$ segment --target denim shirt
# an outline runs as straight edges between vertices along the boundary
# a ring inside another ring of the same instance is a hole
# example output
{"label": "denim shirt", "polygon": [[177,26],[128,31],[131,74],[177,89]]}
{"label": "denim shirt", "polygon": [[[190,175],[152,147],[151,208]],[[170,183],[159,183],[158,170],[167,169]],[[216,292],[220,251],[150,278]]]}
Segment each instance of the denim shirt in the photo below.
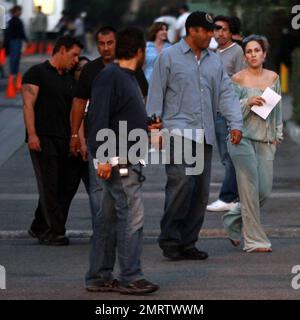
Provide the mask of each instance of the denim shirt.
{"label": "denim shirt", "polygon": [[[255,96],[262,96],[263,90],[256,88],[245,87],[235,83],[235,89],[241,104],[242,109],[244,126],[243,127],[243,137],[252,140],[262,142],[272,142],[276,140],[280,141],[283,140],[283,133],[282,110],[282,104],[280,99],[280,101],[265,120],[263,119],[255,113],[251,111],[251,108],[247,104],[248,98]],[[275,81],[271,87],[274,91],[281,95],[281,90],[279,76]]]}
{"label": "denim shirt", "polygon": [[[156,113],[156,115],[162,117],[163,127],[169,130],[177,129],[181,130],[186,129],[204,129],[205,138],[207,144],[213,144],[215,140],[215,131],[214,122],[217,106],[222,114],[226,119],[230,128],[242,130],[242,116],[240,104],[235,94],[232,82],[224,70],[221,60],[217,54],[209,50],[203,50],[198,63],[193,52],[185,40],[183,38],[180,42],[164,50],[159,56],[155,64],[149,89],[146,108],[149,115]],[[192,140],[196,140],[196,136],[194,132]]]}

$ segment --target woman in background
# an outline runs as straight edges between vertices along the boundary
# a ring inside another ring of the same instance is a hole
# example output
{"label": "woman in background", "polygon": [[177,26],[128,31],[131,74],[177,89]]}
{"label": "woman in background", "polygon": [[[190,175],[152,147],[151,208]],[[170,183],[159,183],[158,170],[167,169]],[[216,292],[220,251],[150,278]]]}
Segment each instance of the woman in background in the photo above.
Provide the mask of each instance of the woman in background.
{"label": "woman in background", "polygon": [[156,59],[162,50],[170,46],[167,36],[168,29],[168,25],[163,22],[155,22],[150,28],[148,34],[148,40],[146,46],[146,55],[145,59],[144,72],[147,80],[150,81]]}
{"label": "woman in background", "polygon": [[228,149],[236,170],[238,188],[240,199],[240,204],[234,209],[224,215],[223,220],[224,226],[229,236],[230,241],[234,246],[238,246],[243,232],[244,244],[244,251],[249,252],[272,252],[271,244],[261,224],[260,217],[260,208],[271,193],[273,177],[273,161],[277,145],[282,141],[283,137],[282,130],[283,126],[282,121],[282,112],[281,103],[280,101],[265,120],[251,110],[251,106],[262,106],[265,101],[261,96],[265,89],[269,87],[279,94],[281,93],[279,76],[274,72],[263,68],[263,64],[265,60],[268,47],[268,43],[265,37],[256,35],[252,35],[247,37],[243,40],[242,45],[247,65],[247,68],[233,75],[232,79],[235,85],[235,88],[240,100],[243,116],[243,138],[239,145],[232,145],[229,141]]}

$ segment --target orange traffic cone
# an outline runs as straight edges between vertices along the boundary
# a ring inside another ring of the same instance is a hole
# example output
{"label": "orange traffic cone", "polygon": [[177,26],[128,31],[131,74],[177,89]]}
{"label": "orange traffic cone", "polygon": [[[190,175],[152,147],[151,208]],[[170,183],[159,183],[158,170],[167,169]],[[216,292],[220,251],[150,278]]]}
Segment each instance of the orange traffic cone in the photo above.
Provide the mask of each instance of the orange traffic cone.
{"label": "orange traffic cone", "polygon": [[3,48],[1,49],[0,50],[0,65],[4,65],[6,60],[6,52],[4,48]]}
{"label": "orange traffic cone", "polygon": [[15,98],[16,96],[16,91],[14,83],[14,77],[13,75],[9,75],[7,88],[6,91],[6,98],[10,99],[11,98]]}
{"label": "orange traffic cone", "polygon": [[37,52],[37,43],[36,42],[32,42],[31,51],[30,49],[30,54],[33,55]]}
{"label": "orange traffic cone", "polygon": [[38,45],[38,52],[39,54],[43,54],[44,52],[44,47],[45,47],[44,43],[40,42]]}
{"label": "orange traffic cone", "polygon": [[54,47],[52,43],[50,42],[47,47],[46,53],[49,55],[52,55],[53,49]]}
{"label": "orange traffic cone", "polygon": [[21,91],[22,85],[22,75],[23,74],[19,73],[17,75],[15,88],[17,92]]}
{"label": "orange traffic cone", "polygon": [[36,53],[37,45],[36,43],[32,41],[33,42],[28,42],[26,46],[26,48],[23,54],[24,55],[32,55]]}
{"label": "orange traffic cone", "polygon": [[29,41],[26,45],[26,47],[23,54],[25,55],[29,55],[31,51],[31,44]]}

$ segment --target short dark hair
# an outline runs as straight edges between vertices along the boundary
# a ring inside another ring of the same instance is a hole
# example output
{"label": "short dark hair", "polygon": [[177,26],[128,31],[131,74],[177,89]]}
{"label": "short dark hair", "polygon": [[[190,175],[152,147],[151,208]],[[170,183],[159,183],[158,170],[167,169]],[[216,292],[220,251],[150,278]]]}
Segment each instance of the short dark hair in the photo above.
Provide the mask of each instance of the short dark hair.
{"label": "short dark hair", "polygon": [[261,48],[262,48],[263,52],[268,52],[269,47],[269,43],[266,37],[262,35],[259,35],[253,34],[246,37],[242,40],[242,47],[245,54],[245,50],[248,43],[252,41],[255,41],[260,44]]}
{"label": "short dark hair", "polygon": [[95,34],[95,41],[99,40],[98,39],[98,35],[101,34],[106,35],[110,33],[113,33],[115,36],[117,32],[115,28],[111,26],[104,26],[100,28],[99,28]]}
{"label": "short dark hair", "polygon": [[154,22],[150,27],[148,33],[147,41],[155,41],[156,35],[162,28],[164,25],[168,31],[168,24],[164,22]]}
{"label": "short dark hair", "polygon": [[143,32],[140,28],[134,27],[126,27],[118,32],[116,38],[116,58],[119,59],[123,59],[128,60],[134,58],[137,53],[138,49],[146,50],[145,49],[146,44],[145,41]]}
{"label": "short dark hair", "polygon": [[238,17],[234,16],[235,17],[231,17],[232,29],[232,34],[236,35],[240,34],[241,30],[241,21]]}
{"label": "short dark hair", "polygon": [[234,31],[232,19],[230,17],[222,15],[217,15],[219,16],[214,17],[214,22],[216,23],[217,21],[226,22],[228,25],[230,33],[234,34],[233,30]]}
{"label": "short dark hair", "polygon": [[13,15],[17,13],[18,11],[22,11],[22,7],[19,5],[15,5],[15,6],[11,8],[10,13]]}
{"label": "short dark hair", "polygon": [[82,49],[84,48],[83,44],[81,42],[74,38],[68,35],[66,35],[58,38],[54,46],[52,55],[56,54],[59,51],[61,47],[65,47],[68,52],[73,46],[77,46]]}

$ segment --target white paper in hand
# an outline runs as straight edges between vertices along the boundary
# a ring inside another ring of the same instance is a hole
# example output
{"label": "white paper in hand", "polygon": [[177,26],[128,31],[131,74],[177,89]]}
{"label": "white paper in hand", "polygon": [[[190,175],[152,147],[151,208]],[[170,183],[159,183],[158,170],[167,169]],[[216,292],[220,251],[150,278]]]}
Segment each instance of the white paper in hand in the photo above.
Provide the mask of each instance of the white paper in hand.
{"label": "white paper in hand", "polygon": [[262,106],[254,106],[250,109],[257,114],[265,120],[273,109],[278,103],[281,99],[281,96],[275,92],[275,91],[268,87],[267,87],[263,93],[261,97],[266,101]]}

